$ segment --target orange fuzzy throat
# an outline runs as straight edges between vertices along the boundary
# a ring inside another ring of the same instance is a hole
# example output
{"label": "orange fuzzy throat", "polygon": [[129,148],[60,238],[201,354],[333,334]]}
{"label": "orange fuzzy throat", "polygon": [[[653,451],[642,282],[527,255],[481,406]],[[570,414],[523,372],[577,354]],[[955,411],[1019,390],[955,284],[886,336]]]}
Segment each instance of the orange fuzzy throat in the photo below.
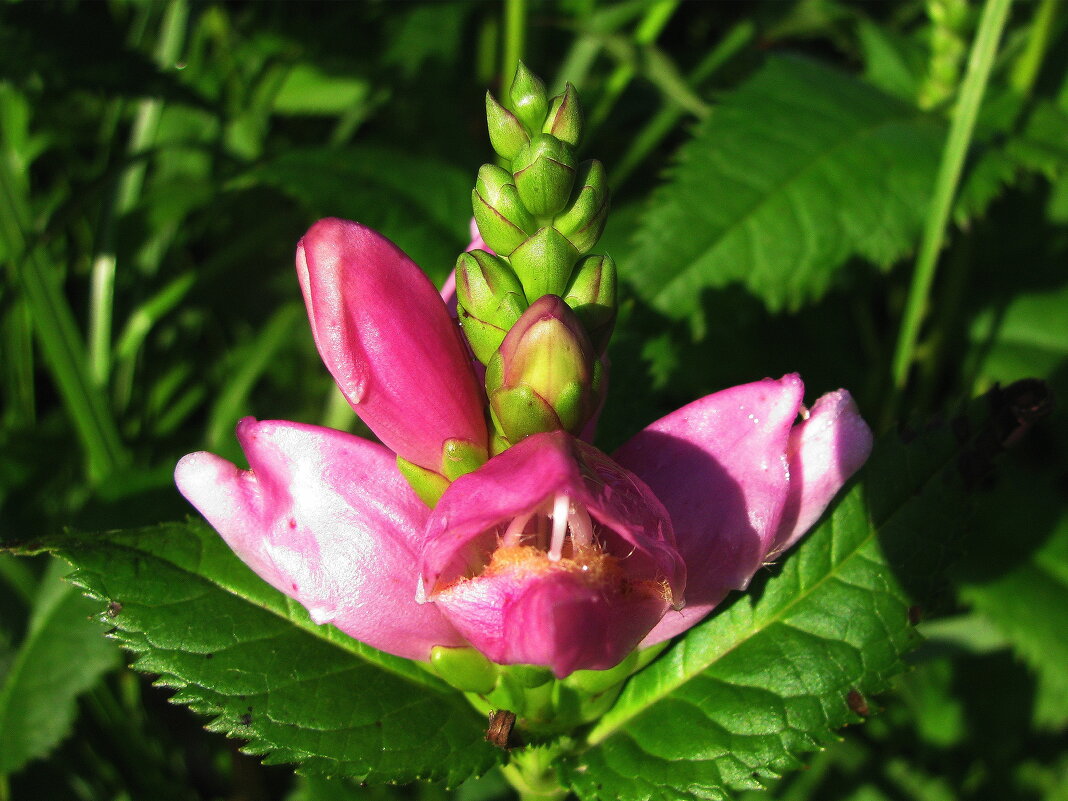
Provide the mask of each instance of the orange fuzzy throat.
{"label": "orange fuzzy throat", "polygon": [[522,578],[542,576],[555,572],[564,572],[581,578],[586,585],[601,590],[611,590],[625,596],[636,594],[658,597],[672,604],[672,592],[666,580],[636,580],[627,576],[618,558],[606,553],[596,546],[581,546],[575,549],[567,548],[563,557],[558,560],[552,560],[545,551],[533,546],[502,546],[496,550],[481,576],[486,577],[505,575]]}
{"label": "orange fuzzy throat", "polygon": [[494,551],[490,562],[483,572],[483,576],[509,574],[515,576],[538,576],[554,572],[564,572],[580,576],[591,586],[620,585],[626,578],[617,558],[606,553],[596,546],[568,547],[562,557],[554,562],[545,551],[533,546],[513,546],[503,546]]}

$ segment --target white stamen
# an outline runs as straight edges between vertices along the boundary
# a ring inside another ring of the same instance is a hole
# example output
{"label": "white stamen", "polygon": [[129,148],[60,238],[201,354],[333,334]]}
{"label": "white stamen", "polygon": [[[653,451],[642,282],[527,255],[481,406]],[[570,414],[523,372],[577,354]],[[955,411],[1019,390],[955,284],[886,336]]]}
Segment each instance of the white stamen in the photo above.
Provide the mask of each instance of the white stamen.
{"label": "white stamen", "polygon": [[592,522],[588,513],[582,505],[572,505],[569,518],[573,547],[588,547],[593,545],[593,529]]}
{"label": "white stamen", "polygon": [[549,561],[560,561],[562,554],[562,550],[568,526],[570,499],[565,495],[561,493],[555,496],[552,513],[553,523],[551,543],[548,553]]}
{"label": "white stamen", "polygon": [[522,515],[513,519],[506,530],[503,541],[505,547],[520,545],[525,528],[528,522],[533,515],[533,512],[526,515]]}
{"label": "white stamen", "polygon": [[416,590],[416,602],[420,604],[426,603],[428,599],[424,582],[423,576],[419,575]]}

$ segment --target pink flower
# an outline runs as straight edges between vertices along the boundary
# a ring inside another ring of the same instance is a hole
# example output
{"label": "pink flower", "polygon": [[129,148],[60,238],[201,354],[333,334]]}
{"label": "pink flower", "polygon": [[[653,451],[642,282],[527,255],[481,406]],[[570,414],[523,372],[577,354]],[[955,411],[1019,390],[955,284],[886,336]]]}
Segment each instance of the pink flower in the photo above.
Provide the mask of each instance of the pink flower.
{"label": "pink flower", "polygon": [[188,455],[177,465],[176,483],[241,558],[269,583],[306,606],[315,622],[329,623],[373,647],[408,658],[427,659],[433,646],[475,646],[495,662],[546,665],[557,674],[612,667],[636,646],[660,643],[695,624],[732,589],[743,589],[761,566],[794,543],[814,522],[871,450],[871,434],[846,391],[822,396],[808,414],[802,405],[803,386],[797,375],[754,382],[709,395],[651,424],[610,457],[563,431],[534,434],[452,482],[432,511],[417,498],[396,467],[395,454],[427,471],[444,475],[457,442],[469,453],[486,451],[485,399],[457,329],[438,293],[415,265],[388,240],[356,223],[327,219],[313,226],[297,248],[297,268],[318,350],[347,398],[385,446],[329,429],[289,422],[241,420],[236,433],[251,466],[247,472],[208,452]]}

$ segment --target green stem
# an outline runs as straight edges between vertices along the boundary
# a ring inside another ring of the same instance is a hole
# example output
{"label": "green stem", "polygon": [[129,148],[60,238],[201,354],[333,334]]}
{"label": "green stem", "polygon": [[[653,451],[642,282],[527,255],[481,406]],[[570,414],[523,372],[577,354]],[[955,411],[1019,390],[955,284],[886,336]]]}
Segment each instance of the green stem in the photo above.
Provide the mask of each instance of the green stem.
{"label": "green stem", "polygon": [[[618,65],[608,80],[603,94],[587,125],[587,131],[595,130],[606,119],[618,99],[635,75],[635,64],[631,61],[624,61]],[[634,44],[640,47],[652,45],[679,5],[680,0],[657,0],[649,7],[634,34]]]}
{"label": "green stem", "polygon": [[519,63],[523,59],[526,34],[527,6],[527,0],[506,0],[504,11],[504,46],[502,52],[501,77],[502,92],[508,87]]}
{"label": "green stem", "polygon": [[564,91],[566,81],[570,82],[581,90],[596,59],[605,45],[606,39],[642,13],[642,4],[631,1],[595,10],[591,8],[588,14],[575,23],[577,32],[568,52],[559,63],[550,93],[554,95]]}
{"label": "green stem", "polygon": [[303,310],[297,303],[280,308],[256,336],[253,342],[246,346],[238,366],[229,374],[226,387],[216,398],[210,411],[207,433],[207,442],[210,448],[220,448],[232,435],[234,422],[247,412],[247,400],[256,383],[271,366],[279,350],[286,344],[292,341],[294,329],[303,317]]}
{"label": "green stem", "polygon": [[[91,273],[91,287],[88,330],[90,370],[96,383],[101,386],[106,383],[111,369],[111,344],[116,262],[114,243],[114,220],[132,209],[142,190],[147,166],[144,160],[136,157],[147,151],[155,139],[163,106],[162,99],[152,98],[141,101],[138,106],[127,149],[132,161],[121,176],[110,208],[106,210],[102,234],[102,247],[93,262]],[[189,8],[184,0],[172,0],[167,6],[161,26],[160,39],[156,52],[156,61],[163,69],[172,64],[177,58],[184,40]]]}
{"label": "green stem", "polygon": [[[672,131],[687,109],[677,104],[669,102],[650,120],[634,138],[612,174],[610,184],[618,191],[619,187],[652,150]],[[690,87],[696,87],[706,80],[750,42],[755,32],[755,25],[750,21],[745,21],[733,27],[720,42],[698,65],[687,78]]]}
{"label": "green stem", "polygon": [[986,0],[969,58],[967,72],[964,79],[945,146],[906,304],[892,365],[893,394],[888,409],[890,415],[895,414],[897,404],[907,383],[936,270],[938,256],[944,242],[947,225],[977,116],[1012,0]]}
{"label": "green stem", "polygon": [[1010,78],[1010,86],[1024,96],[1029,94],[1038,75],[1051,38],[1053,26],[1060,0],[1043,0],[1036,12],[1030,28],[1026,46],[1015,63]]}
{"label": "green stem", "polygon": [[15,276],[35,323],[33,328],[58,389],[87,455],[91,477],[96,480],[104,478],[126,459],[126,454],[106,401],[86,369],[85,349],[72,312],[61,292],[57,269],[45,262],[40,248],[27,249],[26,233],[30,228],[30,211],[10,164],[0,158],[0,236],[5,240],[6,250],[14,268]]}

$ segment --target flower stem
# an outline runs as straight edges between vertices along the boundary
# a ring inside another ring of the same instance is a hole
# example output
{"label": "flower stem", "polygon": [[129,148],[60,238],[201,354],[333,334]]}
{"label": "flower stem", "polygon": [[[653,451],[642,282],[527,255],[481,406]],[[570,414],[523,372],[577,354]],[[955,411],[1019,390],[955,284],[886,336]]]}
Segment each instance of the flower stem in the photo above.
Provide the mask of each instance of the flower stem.
{"label": "flower stem", "polygon": [[916,265],[910,286],[892,365],[892,395],[888,410],[889,415],[893,415],[908,380],[936,269],[938,256],[943,244],[955,194],[960,180],[964,159],[969,147],[975,123],[1012,0],[986,0],[969,57],[967,71],[961,88],[943,153]]}
{"label": "flower stem", "polygon": [[504,11],[504,44],[502,52],[501,77],[502,92],[509,85],[519,62],[523,58],[526,34],[527,6],[527,0],[506,0]]}

